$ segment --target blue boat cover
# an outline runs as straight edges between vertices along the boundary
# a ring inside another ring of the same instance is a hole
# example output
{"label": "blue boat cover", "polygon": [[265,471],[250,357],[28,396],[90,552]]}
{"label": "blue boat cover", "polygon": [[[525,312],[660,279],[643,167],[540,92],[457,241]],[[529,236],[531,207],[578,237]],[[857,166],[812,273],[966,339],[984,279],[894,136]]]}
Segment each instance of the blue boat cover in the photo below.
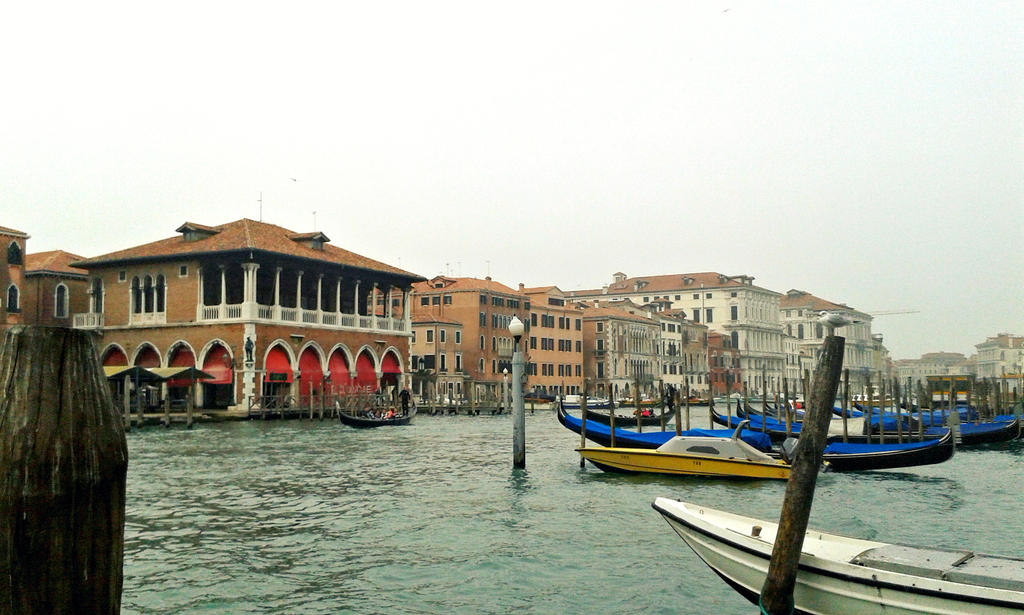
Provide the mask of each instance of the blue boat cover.
{"label": "blue boat cover", "polygon": [[[966,422],[960,424],[960,428],[961,434],[965,434],[976,435],[1001,430],[1007,428],[1007,423],[1012,422],[1012,417],[1009,421],[987,422],[978,423]],[[940,434],[947,429],[943,427],[930,427],[924,430],[926,435],[933,435]]]}
{"label": "blue boat cover", "polygon": [[[669,431],[655,431],[638,433],[634,431],[615,427],[616,445],[628,447],[636,443],[660,446],[676,435],[674,429]],[[752,446],[763,451],[771,451],[771,438],[766,434],[745,429],[741,431],[740,438]],[[734,429],[692,429],[682,431],[681,435],[730,438]],[[587,421],[587,433],[600,434],[610,436],[611,431],[609,426],[595,421]],[[566,413],[565,417],[566,423],[578,433],[582,423],[581,419]]]}
{"label": "blue boat cover", "polygon": [[899,451],[912,450],[931,447],[937,445],[940,440],[933,439],[919,442],[897,443],[887,443],[883,444],[875,443],[871,444],[835,442],[828,444],[824,450],[824,454],[853,454],[874,453],[882,451]]}

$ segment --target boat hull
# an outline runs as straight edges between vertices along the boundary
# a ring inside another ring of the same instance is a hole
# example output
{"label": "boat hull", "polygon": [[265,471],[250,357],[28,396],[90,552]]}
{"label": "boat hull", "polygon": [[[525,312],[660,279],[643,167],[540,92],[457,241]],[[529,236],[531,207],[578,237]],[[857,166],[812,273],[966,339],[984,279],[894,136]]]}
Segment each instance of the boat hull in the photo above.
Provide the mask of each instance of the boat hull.
{"label": "boat hull", "polygon": [[665,475],[787,480],[789,476],[789,466],[781,463],[751,461],[739,459],[728,459],[668,453],[647,449],[615,448],[576,448],[581,456],[604,471],[627,473],[648,473]]}
{"label": "boat hull", "polygon": [[868,471],[920,466],[941,463],[947,461],[954,455],[955,450],[953,434],[947,429],[938,441],[928,441],[915,448],[898,449],[894,447],[888,448],[883,445],[876,445],[877,451],[869,452],[829,452],[829,448],[841,448],[843,443],[830,444],[823,455],[823,460],[832,471]]}
{"label": "boat hull", "polygon": [[359,417],[343,413],[339,413],[339,418],[342,423],[355,428],[372,428],[384,426],[397,426],[408,425],[416,414],[416,407],[410,408],[409,415],[399,416],[389,419],[375,419],[363,417]]}
{"label": "boat hull", "polygon": [[[828,535],[810,529],[805,538],[793,594],[796,612],[812,615],[951,615],[958,614],[989,615],[1024,611],[1024,592],[954,583],[940,578],[921,577],[849,563],[858,554],[886,544]],[[757,604],[767,573],[777,524],[658,498],[653,506],[692,550],[716,573],[751,602]],[[752,536],[755,525],[761,528],[758,537]],[[834,559],[820,556],[828,553],[840,555]],[[827,545],[823,539],[827,537],[837,543]]]}

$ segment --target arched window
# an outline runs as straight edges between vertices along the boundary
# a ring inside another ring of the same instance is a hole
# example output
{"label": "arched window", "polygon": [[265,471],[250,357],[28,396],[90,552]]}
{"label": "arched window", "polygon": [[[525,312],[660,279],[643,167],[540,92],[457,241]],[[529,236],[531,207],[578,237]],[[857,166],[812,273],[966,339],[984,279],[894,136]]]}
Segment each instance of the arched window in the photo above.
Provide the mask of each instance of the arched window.
{"label": "arched window", "polygon": [[165,289],[165,280],[163,274],[156,276],[155,298],[156,312],[165,312],[165,297],[164,293]]}
{"label": "arched window", "polygon": [[92,313],[103,313],[103,283],[101,278],[94,278],[92,284]]}
{"label": "arched window", "polygon": [[7,312],[12,313],[20,312],[19,297],[19,292],[17,286],[11,283],[7,290],[7,297],[6,302],[7,308]]}
{"label": "arched window", "polygon": [[57,318],[67,318],[68,314],[68,287],[62,283],[55,288],[54,307],[54,316]]}
{"label": "arched window", "polygon": [[143,298],[144,296],[144,312],[149,313],[154,312],[153,280],[151,276],[147,275],[144,278]]}
{"label": "arched window", "polygon": [[19,265],[23,264],[22,253],[21,249],[17,242],[11,242],[8,248],[7,255],[8,264],[13,265]]}
{"label": "arched window", "polygon": [[137,314],[142,312],[143,301],[142,300],[142,288],[141,288],[139,279],[137,276],[132,279],[131,291],[132,301],[132,311]]}

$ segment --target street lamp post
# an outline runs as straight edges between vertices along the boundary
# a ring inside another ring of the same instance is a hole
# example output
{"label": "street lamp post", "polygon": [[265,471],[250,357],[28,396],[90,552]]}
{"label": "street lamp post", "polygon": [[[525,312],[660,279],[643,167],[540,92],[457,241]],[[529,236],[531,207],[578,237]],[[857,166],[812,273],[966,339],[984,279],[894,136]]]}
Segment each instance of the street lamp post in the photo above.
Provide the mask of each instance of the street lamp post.
{"label": "street lamp post", "polygon": [[520,341],[524,331],[524,324],[514,315],[508,328],[514,339],[512,366],[513,431],[513,468],[525,468],[525,412],[522,385],[523,385],[524,361],[520,346]]}
{"label": "street lamp post", "polygon": [[510,410],[510,405],[508,401],[509,397],[509,390],[508,369],[504,368],[502,371],[503,379],[502,383],[501,404],[501,412],[506,412]]}

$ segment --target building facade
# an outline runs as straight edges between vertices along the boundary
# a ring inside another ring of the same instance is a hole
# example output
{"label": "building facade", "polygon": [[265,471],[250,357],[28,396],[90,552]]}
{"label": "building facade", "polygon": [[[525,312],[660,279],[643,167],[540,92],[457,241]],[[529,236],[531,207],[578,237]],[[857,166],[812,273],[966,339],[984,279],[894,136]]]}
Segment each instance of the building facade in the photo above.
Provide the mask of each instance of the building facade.
{"label": "building facade", "polygon": [[782,345],[779,306],[781,294],[752,284],[754,277],[743,275],[729,276],[714,272],[708,272],[638,277],[631,278],[620,272],[614,274],[612,283],[599,289],[574,291],[569,294],[582,300],[602,300],[627,298],[639,305],[661,300],[670,302],[671,309],[684,311],[692,322],[706,325],[709,330],[730,336],[733,348],[739,349],[740,370],[752,390],[760,391],[762,387],[772,388],[782,381],[785,371],[785,357]]}
{"label": "building facade", "polygon": [[584,374],[591,384],[592,393],[601,397],[613,395],[618,399],[635,396],[638,386],[641,397],[655,396],[656,382],[661,376],[660,352],[661,340],[659,323],[645,314],[630,302],[620,300],[613,303],[597,302],[580,302],[583,313]]}
{"label": "building facade", "polygon": [[[173,237],[71,263],[88,272],[89,309],[74,316],[74,327],[97,331],[103,365],[138,365],[144,367],[196,367],[210,375],[197,390],[195,402],[202,408],[245,408],[273,400],[295,403],[319,395],[385,390],[393,394],[407,386],[411,329],[410,286],[422,277],[331,245],[328,237],[321,232],[299,233],[271,224],[245,219],[218,226],[184,223]],[[181,396],[185,383],[171,381],[167,385],[169,397]]]}
{"label": "building facade", "polygon": [[83,260],[80,256],[57,250],[48,252],[28,254],[25,260],[25,276],[22,311],[25,324],[72,327],[74,314],[88,312],[89,304],[87,274],[85,270],[72,267],[69,263]]}
{"label": "building facade", "polygon": [[1005,380],[1007,390],[1011,392],[1015,386],[1018,390],[1018,396],[1022,393],[1021,383],[1024,383],[1024,337],[1007,333],[1000,333],[994,336],[988,337],[984,342],[975,345],[977,350],[976,361],[977,378],[992,378]]}
{"label": "building facade", "polygon": [[463,332],[461,323],[451,320],[433,319],[428,311],[414,309],[412,323],[411,363],[413,375],[412,379],[413,393],[425,400],[430,399],[437,402],[463,399],[466,373],[463,357]]}
{"label": "building facade", "polygon": [[786,335],[795,338],[802,357],[813,368],[828,333],[827,329],[819,320],[822,311],[836,313],[850,319],[852,324],[835,329],[835,334],[845,338],[845,345],[843,367],[849,370],[851,381],[864,380],[873,370],[875,380],[881,375],[874,366],[875,345],[871,333],[872,316],[843,304],[829,301],[801,290],[791,289],[780,298],[781,321]]}
{"label": "building facade", "polygon": [[519,291],[529,306],[529,330],[523,335],[526,340],[526,357],[527,390],[534,393],[545,393],[555,395],[578,394],[582,392],[584,380],[583,367],[584,362],[583,343],[583,312],[580,306],[567,300],[567,296],[556,286],[525,288],[520,284]]}
{"label": "building facade", "polygon": [[5,227],[0,227],[0,252],[4,259],[3,265],[0,269],[0,315],[0,326],[7,326],[19,324],[24,324],[23,313],[23,295],[25,287],[25,265],[26,243],[29,237],[28,233]]}

